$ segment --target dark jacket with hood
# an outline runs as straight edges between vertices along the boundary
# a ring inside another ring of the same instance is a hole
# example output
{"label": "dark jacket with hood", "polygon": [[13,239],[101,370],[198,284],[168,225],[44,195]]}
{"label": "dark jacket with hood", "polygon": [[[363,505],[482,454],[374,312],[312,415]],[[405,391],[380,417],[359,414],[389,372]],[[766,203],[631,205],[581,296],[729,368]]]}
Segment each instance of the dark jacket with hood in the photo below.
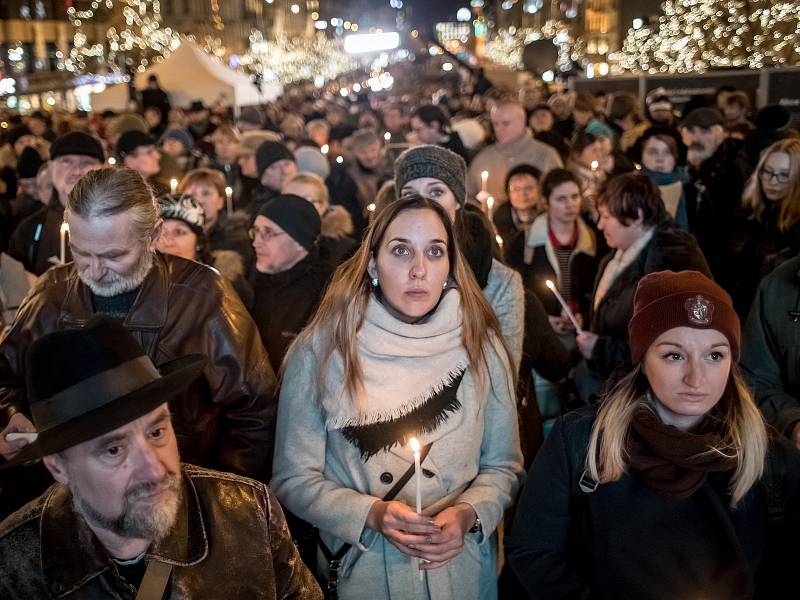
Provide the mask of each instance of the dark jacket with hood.
{"label": "dark jacket with hood", "polygon": [[273,274],[260,273],[254,270],[251,281],[255,296],[251,312],[259,331],[263,343],[268,352],[273,370],[278,372],[287,350],[290,345],[313,316],[326,289],[333,270],[328,261],[320,258],[318,250],[314,247],[309,255],[287,271]]}
{"label": "dark jacket with hood", "polygon": [[[732,471],[711,473],[699,489],[687,499],[677,501],[654,491],[637,477],[626,473],[617,481],[599,485],[587,494],[581,487],[590,433],[595,417],[594,409],[586,408],[568,414],[558,420],[532,465],[517,507],[514,524],[506,540],[506,557],[531,597],[540,600],[580,599],[585,600],[671,600],[697,598],[713,600],[772,600],[796,597],[795,556],[792,550],[800,533],[800,453],[775,436],[770,444],[767,466],[783,476],[757,481],[735,510],[730,507],[729,485]],[[770,515],[775,507],[781,509],[783,521],[781,527],[770,526]],[[779,481],[782,488],[774,502],[768,502],[768,492]]]}
{"label": "dark jacket with hood", "polygon": [[[710,276],[709,267],[693,236],[678,227],[674,221],[669,219],[655,226],[652,238],[632,263],[625,268],[614,280],[592,314],[590,330],[600,336],[588,365],[592,373],[601,380],[606,379],[619,365],[631,362],[628,342],[628,325],[633,313],[633,299],[637,284],[646,274],[666,270],[675,271],[694,270]],[[598,284],[607,264],[615,256],[613,251],[603,259],[598,268],[592,300],[596,293]]]}
{"label": "dark jacket with hood", "polygon": [[743,331],[741,363],[761,410],[768,422],[781,432],[788,435],[793,427],[800,421],[800,255],[784,262],[762,281],[759,286]]}
{"label": "dark jacket with hood", "polygon": [[[321,600],[322,594],[312,575],[299,558],[277,501],[266,485],[244,477],[183,465],[182,494],[175,524],[166,537],[148,550],[145,560],[157,559],[173,566],[165,598],[246,598],[262,600],[286,599]],[[72,496],[65,486],[57,484],[0,524],[0,562],[3,566],[3,576],[0,580],[0,597],[9,600],[56,598],[67,600],[98,598],[110,600],[134,600],[138,591],[125,580],[92,531],[73,509]]]}
{"label": "dark jacket with hood", "polygon": [[[26,270],[36,275],[41,275],[60,260],[60,229],[64,219],[64,208],[58,199],[58,194],[54,189],[51,201],[20,222],[10,239],[8,250],[9,255],[22,263]],[[65,262],[72,260],[69,244],[65,245]]]}

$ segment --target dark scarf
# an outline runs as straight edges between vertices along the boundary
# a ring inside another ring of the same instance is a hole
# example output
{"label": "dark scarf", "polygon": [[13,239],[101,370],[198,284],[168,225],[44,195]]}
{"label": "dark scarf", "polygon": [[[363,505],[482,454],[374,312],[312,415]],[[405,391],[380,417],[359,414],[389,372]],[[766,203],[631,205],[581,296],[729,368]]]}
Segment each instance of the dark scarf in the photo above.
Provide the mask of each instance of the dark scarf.
{"label": "dark scarf", "polygon": [[643,480],[646,485],[657,492],[674,499],[686,499],[701,487],[709,472],[721,472],[735,469],[736,458],[726,458],[710,448],[720,447],[720,438],[713,419],[705,419],[695,432],[687,432],[663,423],[653,409],[645,404],[636,409],[626,441],[629,472]]}

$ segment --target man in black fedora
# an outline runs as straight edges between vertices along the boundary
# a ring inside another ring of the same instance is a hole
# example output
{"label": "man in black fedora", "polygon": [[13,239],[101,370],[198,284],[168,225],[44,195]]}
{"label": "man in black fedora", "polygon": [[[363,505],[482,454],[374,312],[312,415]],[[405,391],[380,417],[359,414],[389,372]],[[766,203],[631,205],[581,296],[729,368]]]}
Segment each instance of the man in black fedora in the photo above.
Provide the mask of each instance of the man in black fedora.
{"label": "man in black fedora", "polygon": [[209,121],[209,110],[204,104],[202,100],[193,100],[190,105],[187,111],[188,124],[187,128],[196,142],[200,142],[212,134],[217,127]]}
{"label": "man in black fedora", "polygon": [[0,524],[0,597],[5,599],[60,598],[145,598],[156,600],[166,597],[197,598],[321,598],[321,592],[291,541],[280,507],[266,486],[251,479],[181,464],[167,402],[201,373],[206,358],[196,354],[169,360],[158,370],[121,323],[105,317],[95,317],[83,328],[46,334],[32,345],[26,359],[32,418],[39,434],[4,469],[41,458],[58,483]]}

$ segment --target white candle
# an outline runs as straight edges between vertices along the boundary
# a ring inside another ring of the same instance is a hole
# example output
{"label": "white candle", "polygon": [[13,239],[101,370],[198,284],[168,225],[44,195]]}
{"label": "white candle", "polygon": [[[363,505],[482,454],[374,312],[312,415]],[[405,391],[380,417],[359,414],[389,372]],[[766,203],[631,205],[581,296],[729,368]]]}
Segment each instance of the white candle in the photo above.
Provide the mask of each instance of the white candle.
{"label": "white candle", "polygon": [[66,222],[62,222],[60,229],[60,264],[65,264],[66,260],[66,237],[69,231],[69,226]]}
{"label": "white candle", "polygon": [[[414,437],[410,437],[409,443],[413,452],[415,469],[416,493],[416,512],[421,515],[422,508],[421,493],[421,476],[420,453],[421,447],[418,440]],[[422,570],[419,570],[420,581],[422,581],[424,573]],[[419,560],[417,565],[419,568]]]}
{"label": "white candle", "polygon": [[232,187],[228,186],[225,189],[227,209],[227,213],[230,217],[233,211],[232,200],[232,196],[233,192]]}
{"label": "white candle", "polygon": [[487,189],[487,184],[489,175],[489,171],[482,171],[481,174],[481,191],[486,193]]}
{"label": "white candle", "polygon": [[494,200],[493,196],[488,196],[487,201],[487,207],[490,214],[490,216],[493,209],[494,204]]}
{"label": "white candle", "polygon": [[178,182],[179,181],[175,178],[171,178],[173,179],[170,179],[170,189],[172,194],[176,193]]}
{"label": "white candle", "polygon": [[546,280],[546,286],[553,292],[556,297],[574,326],[576,331],[578,332],[582,331],[574,315],[563,298],[554,284],[551,280]]}

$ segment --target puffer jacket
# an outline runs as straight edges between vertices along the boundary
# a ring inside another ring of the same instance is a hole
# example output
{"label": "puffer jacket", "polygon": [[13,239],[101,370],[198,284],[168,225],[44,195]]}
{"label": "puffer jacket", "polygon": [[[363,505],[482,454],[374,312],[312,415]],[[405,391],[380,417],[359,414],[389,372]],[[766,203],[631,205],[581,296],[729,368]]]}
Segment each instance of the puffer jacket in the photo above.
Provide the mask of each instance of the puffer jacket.
{"label": "puffer jacket", "polygon": [[[144,558],[173,565],[165,597],[171,600],[190,598],[229,598],[322,600],[322,594],[315,580],[301,560],[291,540],[280,506],[266,485],[246,478],[184,464],[182,497],[175,525],[165,539],[151,547]],[[9,600],[56,598],[67,600],[98,598],[113,600],[134,600],[137,591],[123,579],[84,520],[74,513],[70,491],[64,485],[58,484],[0,524],[0,562],[3,566],[3,576],[0,580],[0,597]]]}
{"label": "puffer jacket", "polygon": [[[254,322],[226,280],[210,268],[195,262],[159,253],[154,259],[153,268],[144,281],[124,324],[157,366],[175,358],[195,352],[209,357],[202,377],[170,403],[181,455],[187,462],[255,476],[271,470],[276,409],[275,394],[276,378]],[[0,344],[0,419],[4,424],[15,412],[29,413],[25,386],[25,355],[32,342],[47,333],[57,330],[82,327],[94,314],[91,291],[79,279],[74,262],[52,269],[39,279],[23,303],[7,335]]]}

